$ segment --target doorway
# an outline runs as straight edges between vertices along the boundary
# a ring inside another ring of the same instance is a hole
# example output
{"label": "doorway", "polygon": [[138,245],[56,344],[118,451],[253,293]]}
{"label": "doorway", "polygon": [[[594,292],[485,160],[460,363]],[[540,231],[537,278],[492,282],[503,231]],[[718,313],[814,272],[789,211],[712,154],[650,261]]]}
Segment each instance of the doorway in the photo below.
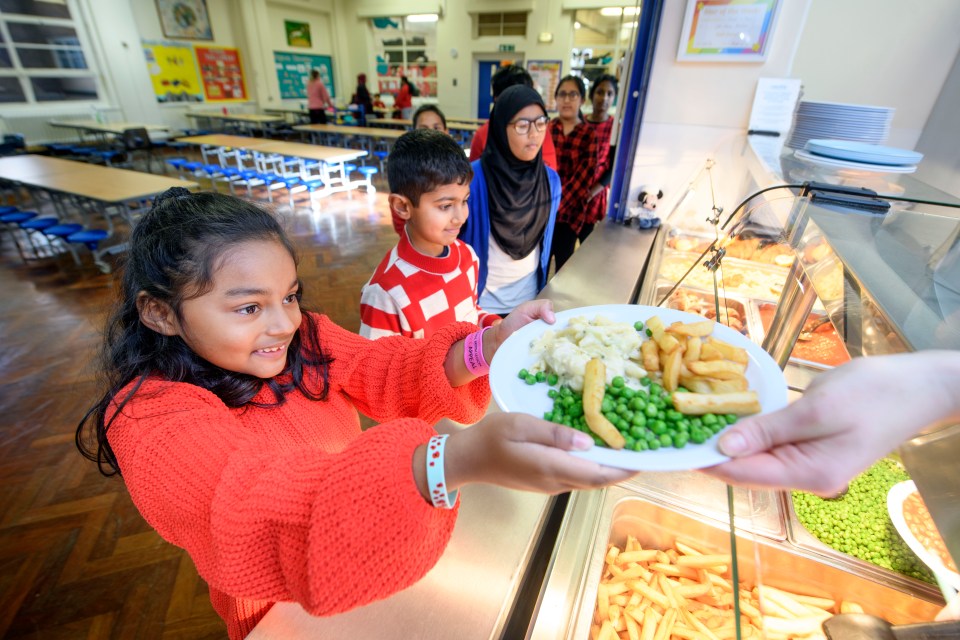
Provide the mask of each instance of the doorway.
{"label": "doorway", "polygon": [[493,103],[491,84],[492,77],[500,67],[514,64],[523,65],[523,54],[507,53],[504,54],[483,54],[475,57],[475,65],[476,71],[473,76],[478,79],[475,86],[476,96],[476,118],[489,118]]}

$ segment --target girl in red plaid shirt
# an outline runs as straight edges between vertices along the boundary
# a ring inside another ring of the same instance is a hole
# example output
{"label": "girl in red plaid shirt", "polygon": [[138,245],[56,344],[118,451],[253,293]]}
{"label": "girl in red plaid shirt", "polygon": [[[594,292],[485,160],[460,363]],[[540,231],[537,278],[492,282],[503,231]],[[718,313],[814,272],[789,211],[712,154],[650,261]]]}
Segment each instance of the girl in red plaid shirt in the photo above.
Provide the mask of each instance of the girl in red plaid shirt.
{"label": "girl in red plaid shirt", "polygon": [[574,252],[577,240],[584,241],[600,218],[589,216],[587,206],[591,198],[591,190],[600,177],[599,166],[599,146],[595,128],[584,122],[580,110],[586,95],[584,83],[579,77],[565,76],[558,85],[555,94],[558,106],[558,116],[549,123],[549,130],[556,148],[562,192],[552,244],[556,272],[558,271]]}

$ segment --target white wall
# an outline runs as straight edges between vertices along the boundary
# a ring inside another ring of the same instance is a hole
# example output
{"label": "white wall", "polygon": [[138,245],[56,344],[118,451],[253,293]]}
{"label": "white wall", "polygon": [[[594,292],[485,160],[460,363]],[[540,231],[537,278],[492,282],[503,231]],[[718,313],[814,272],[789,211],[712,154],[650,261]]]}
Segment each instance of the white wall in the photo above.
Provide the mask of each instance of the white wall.
{"label": "white wall", "polygon": [[946,78],[960,49],[960,3],[955,0],[923,0],[919,2],[905,2],[901,0],[812,0],[805,29],[800,41],[791,76],[803,79],[804,99],[887,106],[896,108],[888,144],[912,149],[919,138]]}

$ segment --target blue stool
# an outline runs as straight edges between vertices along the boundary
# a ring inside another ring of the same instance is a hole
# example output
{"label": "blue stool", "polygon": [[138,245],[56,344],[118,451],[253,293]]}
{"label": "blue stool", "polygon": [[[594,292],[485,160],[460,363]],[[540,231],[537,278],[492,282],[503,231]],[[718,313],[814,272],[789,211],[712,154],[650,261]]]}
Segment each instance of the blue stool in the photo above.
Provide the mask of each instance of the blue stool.
{"label": "blue stool", "polygon": [[99,250],[99,243],[110,236],[108,231],[100,229],[85,229],[72,234],[66,237],[67,242],[73,243],[82,244],[90,250],[96,265],[103,273],[109,273],[111,269],[110,265],[101,259],[102,254]]}
{"label": "blue stool", "polygon": [[377,157],[380,166],[380,170],[383,171],[385,170],[385,165],[390,152],[386,151],[374,151],[373,155]]}
{"label": "blue stool", "polygon": [[59,223],[58,219],[54,217],[50,217],[38,218],[34,217],[19,224],[20,228],[29,231],[42,231]]}
{"label": "blue stool", "polygon": [[166,159],[166,163],[170,166],[175,169],[178,174],[182,177],[184,167],[187,162],[186,158],[178,157],[174,158]]}
{"label": "blue stool", "polygon": [[364,176],[364,180],[358,181],[357,186],[365,185],[368,193],[376,192],[372,182],[372,176],[378,173],[378,169],[375,167],[369,166],[362,166],[357,169]]}

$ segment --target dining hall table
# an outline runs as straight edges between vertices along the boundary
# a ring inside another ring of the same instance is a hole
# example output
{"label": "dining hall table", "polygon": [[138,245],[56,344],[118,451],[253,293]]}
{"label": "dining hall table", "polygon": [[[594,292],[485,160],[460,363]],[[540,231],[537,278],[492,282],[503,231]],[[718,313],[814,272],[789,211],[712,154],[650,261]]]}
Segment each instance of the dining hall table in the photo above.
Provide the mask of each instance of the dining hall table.
{"label": "dining hall table", "polygon": [[[328,195],[335,192],[348,190],[354,186],[349,179],[348,163],[366,156],[367,150],[336,147],[278,140],[221,134],[206,134],[208,135],[181,137],[178,141],[200,145],[206,162],[210,148],[216,148],[219,162],[223,164],[232,159],[239,169],[244,169],[244,154],[236,151],[249,151],[254,162],[253,168],[265,170],[267,166],[266,157],[279,156],[298,160],[296,171],[303,177],[309,179],[313,162],[319,162],[319,177],[324,181],[325,187],[320,195]],[[260,162],[255,154],[261,154]]]}
{"label": "dining hall table", "polygon": [[193,112],[187,111],[184,116],[195,120],[199,123],[205,120],[212,126],[213,122],[230,123],[243,130],[258,131],[265,134],[270,130],[272,125],[277,125],[285,123],[285,117],[280,115],[235,113],[205,112]]}
{"label": "dining hall table", "polygon": [[63,120],[55,119],[47,122],[51,127],[72,129],[76,131],[81,141],[85,133],[92,134],[101,140],[106,140],[107,135],[118,136],[131,129],[145,129],[149,132],[164,132],[169,131],[168,125],[133,122],[121,122],[103,123],[92,119],[74,120]]}
{"label": "dining hall table", "polygon": [[[146,200],[173,187],[182,187],[192,191],[200,187],[198,183],[177,178],[33,154],[0,158],[0,179],[29,190],[45,192],[53,204],[62,223],[78,221],[87,229],[91,229],[91,211],[98,213],[107,224],[106,236],[97,241],[96,248],[91,247],[95,264],[106,273],[111,269],[102,259],[104,254],[117,253],[126,249],[126,242],[100,248],[99,243],[114,237],[114,217],[119,214],[131,227],[136,223],[133,204],[139,211]],[[76,261],[78,256],[71,250]]]}

